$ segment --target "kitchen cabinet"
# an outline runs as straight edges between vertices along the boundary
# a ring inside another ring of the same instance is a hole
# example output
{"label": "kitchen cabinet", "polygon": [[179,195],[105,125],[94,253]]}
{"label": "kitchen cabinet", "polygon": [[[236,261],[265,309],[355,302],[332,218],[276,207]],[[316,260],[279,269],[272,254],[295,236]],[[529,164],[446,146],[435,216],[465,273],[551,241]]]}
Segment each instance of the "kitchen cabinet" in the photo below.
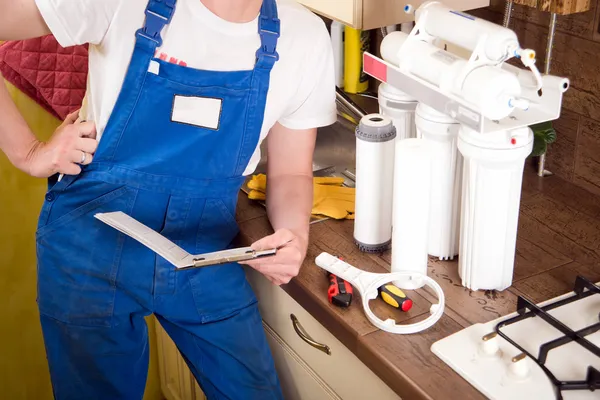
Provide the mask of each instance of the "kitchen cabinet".
{"label": "kitchen cabinet", "polygon": [[385,400],[399,400],[398,395],[393,391],[342,343],[297,302],[280,287],[273,284],[257,271],[247,267],[247,277],[254,290],[259,301],[259,306],[284,393],[286,399],[299,399],[322,400],[333,399],[356,400],[372,399]]}
{"label": "kitchen cabinet", "polygon": [[[316,13],[330,19],[336,20],[344,24],[357,29],[367,30],[414,20],[414,14],[408,14],[404,12],[405,5],[409,4],[416,8],[422,4],[424,0],[407,1],[389,0],[296,0],[301,4]],[[489,6],[490,0],[444,0],[443,3],[449,7],[459,11],[466,11]]]}
{"label": "kitchen cabinet", "polygon": [[340,399],[325,382],[321,379],[275,331],[263,322],[268,342],[270,346],[285,400],[296,400],[311,399],[336,400]]}
{"label": "kitchen cabinet", "polygon": [[159,369],[160,381],[162,392],[166,400],[206,400],[206,397],[198,385],[193,375],[178,350],[175,344],[157,320],[154,317],[157,337],[157,347],[159,363]]}

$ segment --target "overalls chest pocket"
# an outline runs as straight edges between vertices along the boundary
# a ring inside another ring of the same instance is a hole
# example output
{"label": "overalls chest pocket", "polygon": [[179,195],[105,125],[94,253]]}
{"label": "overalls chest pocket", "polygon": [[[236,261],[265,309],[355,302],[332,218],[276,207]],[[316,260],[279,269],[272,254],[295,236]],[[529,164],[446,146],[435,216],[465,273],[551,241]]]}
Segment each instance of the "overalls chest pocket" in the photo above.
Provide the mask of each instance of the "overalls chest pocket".
{"label": "overalls chest pocket", "polygon": [[[253,126],[252,121],[256,116],[252,114],[252,102],[257,97],[252,95],[254,89],[248,86],[243,79],[240,84],[219,86],[217,82],[206,81],[206,86],[191,86],[181,81],[175,81],[168,77],[148,73],[139,97],[131,110],[126,127],[115,142],[117,147],[107,152],[111,162],[138,171],[161,175],[166,175],[191,179],[223,179],[240,175],[241,166],[251,156],[246,154],[246,148],[253,148],[257,143],[246,144],[249,139],[257,142],[258,138],[245,133],[249,126]],[[99,151],[105,153],[101,143]]]}

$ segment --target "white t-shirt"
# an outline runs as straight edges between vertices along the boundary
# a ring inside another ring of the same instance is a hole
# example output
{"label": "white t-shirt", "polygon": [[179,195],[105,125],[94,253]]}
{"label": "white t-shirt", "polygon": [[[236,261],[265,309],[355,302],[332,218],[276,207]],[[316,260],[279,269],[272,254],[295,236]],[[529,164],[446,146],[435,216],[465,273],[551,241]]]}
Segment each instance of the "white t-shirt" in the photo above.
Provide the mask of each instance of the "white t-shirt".
{"label": "white t-shirt", "polygon": [[[260,144],[276,121],[289,129],[306,129],[330,125],[336,121],[334,66],[329,34],[322,20],[292,0],[277,0],[278,13],[281,23],[281,35],[276,46],[281,59],[272,68],[263,126],[259,143],[244,174],[251,175],[260,159]],[[51,32],[63,47],[89,43],[89,67],[87,89],[81,112],[82,119],[95,122],[100,138],[117,99],[133,51],[136,30],[143,26],[148,0],[36,0],[37,5]],[[228,71],[250,69],[254,67],[256,50],[261,46],[258,31],[258,16],[249,23],[234,23],[223,20],[204,6],[200,0],[179,0],[171,23],[162,31],[163,45],[157,52],[157,57],[199,69]]]}

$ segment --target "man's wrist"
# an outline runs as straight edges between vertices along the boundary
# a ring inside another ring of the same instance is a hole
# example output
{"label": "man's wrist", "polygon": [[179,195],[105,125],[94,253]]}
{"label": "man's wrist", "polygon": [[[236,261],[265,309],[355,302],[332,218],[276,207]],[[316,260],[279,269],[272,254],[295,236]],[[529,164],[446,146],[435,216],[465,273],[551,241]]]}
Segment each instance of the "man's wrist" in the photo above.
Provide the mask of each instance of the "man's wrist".
{"label": "man's wrist", "polygon": [[42,142],[35,140],[32,142],[22,146],[14,151],[7,154],[7,156],[13,165],[17,168],[27,173],[30,173],[29,166],[32,155]]}
{"label": "man's wrist", "polygon": [[304,253],[306,253],[308,247],[309,237],[309,229],[307,228],[299,228],[301,229],[292,230],[292,231],[296,236],[300,242],[303,252]]}

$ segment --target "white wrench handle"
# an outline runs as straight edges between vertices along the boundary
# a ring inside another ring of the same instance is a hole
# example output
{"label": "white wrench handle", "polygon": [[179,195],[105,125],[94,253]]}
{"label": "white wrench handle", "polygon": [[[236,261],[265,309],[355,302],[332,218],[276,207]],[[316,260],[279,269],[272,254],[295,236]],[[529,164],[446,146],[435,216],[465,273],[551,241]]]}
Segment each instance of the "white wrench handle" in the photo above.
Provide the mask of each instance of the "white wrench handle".
{"label": "white wrench handle", "polygon": [[328,253],[324,252],[317,256],[315,261],[318,266],[339,277],[345,280],[349,283],[357,288],[361,294],[364,294],[366,289],[375,281],[381,278],[380,274],[376,274],[361,270],[335,257]]}

